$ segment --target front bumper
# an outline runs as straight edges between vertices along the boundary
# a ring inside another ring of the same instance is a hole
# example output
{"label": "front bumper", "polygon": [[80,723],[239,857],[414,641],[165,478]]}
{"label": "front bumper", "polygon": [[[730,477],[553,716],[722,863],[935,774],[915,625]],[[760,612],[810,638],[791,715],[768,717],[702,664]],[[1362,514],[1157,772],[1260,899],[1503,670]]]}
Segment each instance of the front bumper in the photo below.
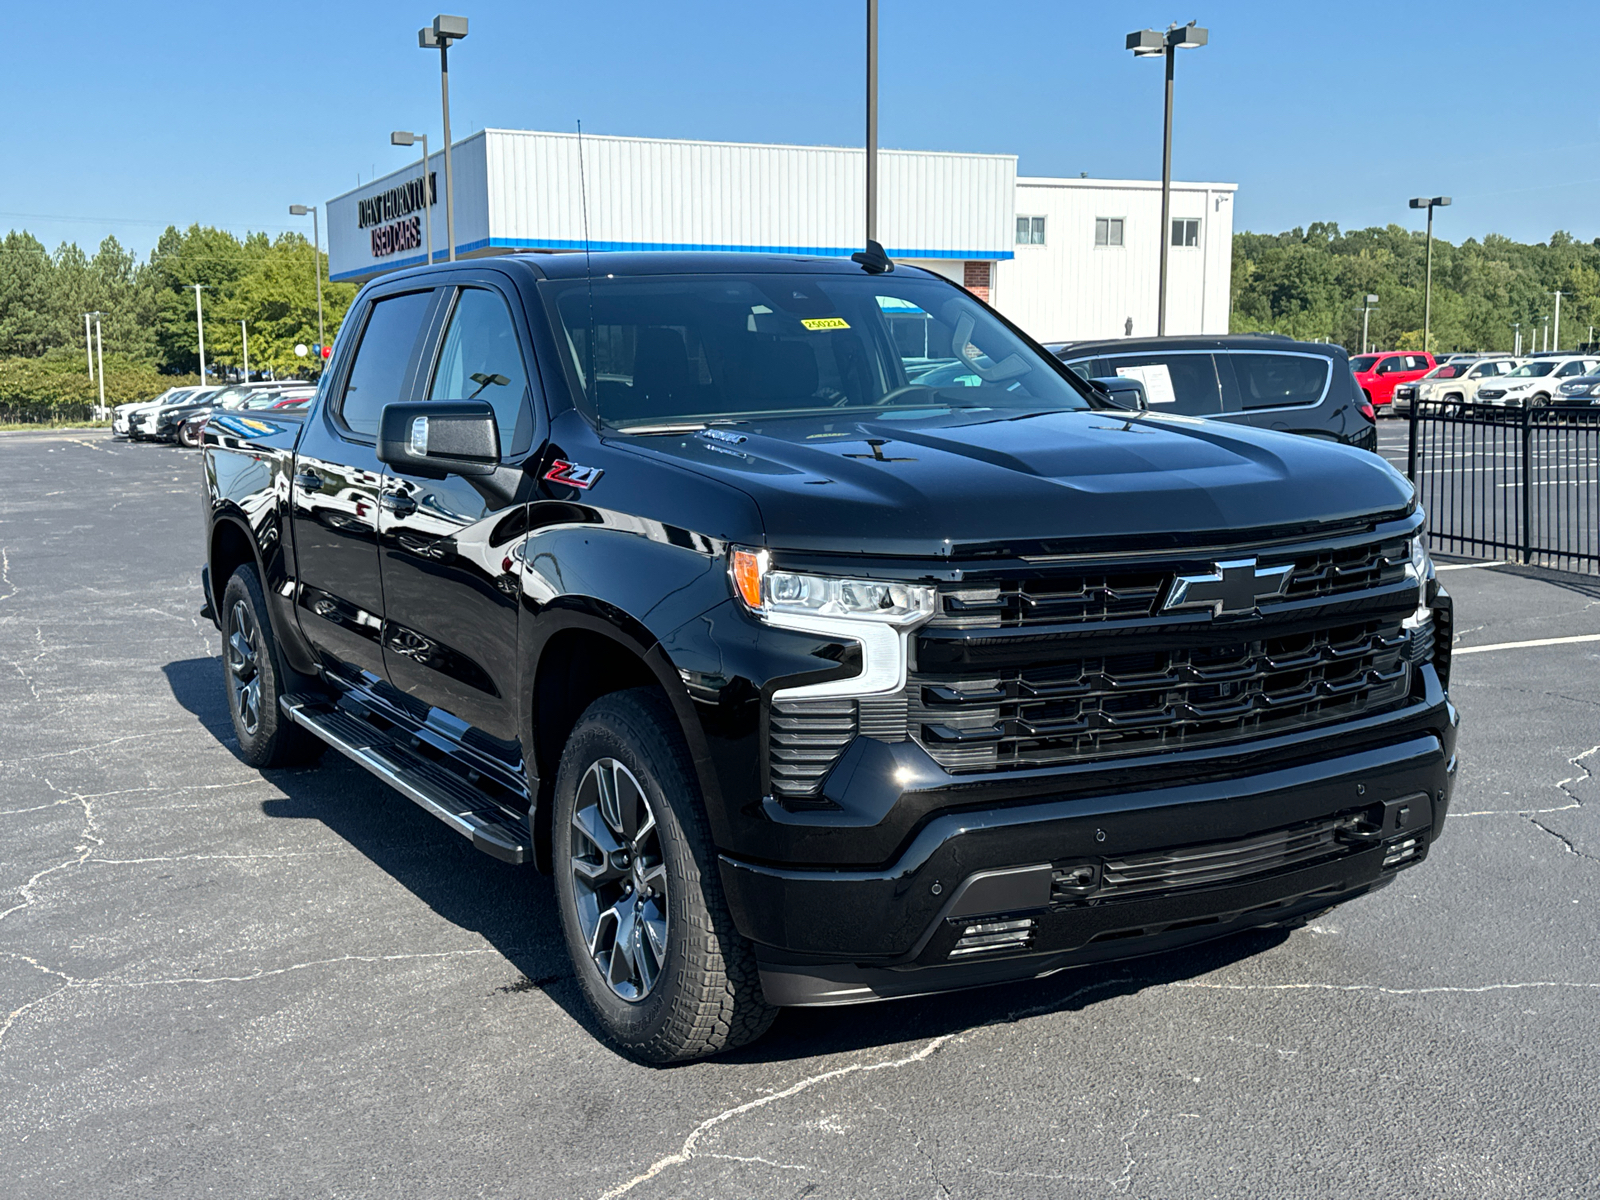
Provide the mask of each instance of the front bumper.
{"label": "front bumper", "polygon": [[[875,871],[792,869],[722,857],[722,878],[737,927],[755,942],[766,996],[777,1005],[818,1005],[852,1003],[1037,977],[1072,965],[1144,955],[1258,926],[1282,924],[1385,885],[1397,871],[1422,860],[1444,826],[1455,770],[1456,714],[1433,679],[1429,691],[1441,719],[1432,731],[1325,759],[1309,760],[1252,775],[1209,778],[1178,785],[943,813],[924,825],[896,862]],[[1087,889],[1072,883],[1085,870],[1092,881]]]}

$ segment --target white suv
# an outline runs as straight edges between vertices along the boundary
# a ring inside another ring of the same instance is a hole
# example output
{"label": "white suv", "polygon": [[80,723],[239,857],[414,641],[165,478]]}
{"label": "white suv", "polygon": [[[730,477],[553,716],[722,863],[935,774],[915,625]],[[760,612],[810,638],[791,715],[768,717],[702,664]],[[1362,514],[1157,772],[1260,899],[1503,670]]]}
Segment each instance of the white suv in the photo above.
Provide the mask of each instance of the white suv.
{"label": "white suv", "polygon": [[1440,365],[1416,383],[1414,396],[1417,401],[1471,402],[1476,399],[1481,385],[1509,377],[1519,364],[1508,356],[1471,360],[1453,360]]}
{"label": "white suv", "polygon": [[1541,406],[1548,404],[1565,381],[1590,374],[1600,363],[1600,359],[1592,357],[1552,356],[1530,359],[1502,378],[1498,378],[1478,388],[1476,400],[1481,403],[1508,407]]}

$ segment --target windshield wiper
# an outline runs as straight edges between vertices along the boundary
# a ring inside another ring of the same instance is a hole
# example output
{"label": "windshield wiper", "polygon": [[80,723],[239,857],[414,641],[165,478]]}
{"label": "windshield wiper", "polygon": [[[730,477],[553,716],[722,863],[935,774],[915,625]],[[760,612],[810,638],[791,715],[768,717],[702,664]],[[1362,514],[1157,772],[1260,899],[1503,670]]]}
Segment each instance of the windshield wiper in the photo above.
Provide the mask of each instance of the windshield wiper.
{"label": "windshield wiper", "polygon": [[701,422],[679,422],[621,427],[612,427],[611,432],[618,434],[647,436],[692,433],[701,431],[707,428],[706,424]]}
{"label": "windshield wiper", "polygon": [[746,423],[738,420],[714,420],[710,421],[686,421],[636,425],[624,427],[616,426],[608,427],[609,432],[625,435],[638,435],[647,436],[680,434],[701,432],[713,426],[724,426]]}

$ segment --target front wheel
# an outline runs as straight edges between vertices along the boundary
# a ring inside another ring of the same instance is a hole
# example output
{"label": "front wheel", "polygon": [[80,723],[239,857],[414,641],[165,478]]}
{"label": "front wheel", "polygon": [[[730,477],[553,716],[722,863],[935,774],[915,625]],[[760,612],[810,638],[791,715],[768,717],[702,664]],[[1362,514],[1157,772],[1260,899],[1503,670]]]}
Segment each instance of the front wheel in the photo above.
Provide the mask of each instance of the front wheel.
{"label": "front wheel", "polygon": [[179,445],[186,448],[197,448],[200,443],[199,430],[198,426],[185,423],[179,427],[176,439]]}
{"label": "front wheel", "polygon": [[607,1037],[629,1055],[645,1062],[664,1063],[700,1058],[745,1044],[764,1034],[777,1013],[762,995],[753,948],[734,930],[689,756],[665,697],[651,689],[634,689],[603,696],[586,710],[570,736],[557,773],[552,823],[557,898],[564,938],[587,1003]]}
{"label": "front wheel", "polygon": [[252,767],[269,768],[301,764],[315,759],[324,747],[321,741],[288,719],[277,704],[291,678],[281,659],[254,566],[244,564],[229,577],[222,598],[223,671],[231,718],[242,756]]}
{"label": "front wheel", "polygon": [[1534,407],[1546,407],[1550,402],[1550,396],[1545,393],[1538,393],[1532,397],[1531,404]]}

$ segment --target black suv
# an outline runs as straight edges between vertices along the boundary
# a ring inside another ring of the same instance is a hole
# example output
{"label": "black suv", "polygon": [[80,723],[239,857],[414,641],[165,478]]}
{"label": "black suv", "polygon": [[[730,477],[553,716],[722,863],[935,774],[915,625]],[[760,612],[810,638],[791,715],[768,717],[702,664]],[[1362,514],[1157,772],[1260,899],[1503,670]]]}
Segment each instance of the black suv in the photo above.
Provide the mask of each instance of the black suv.
{"label": "black suv", "polygon": [[759,1036],[779,1006],[845,1004],[1040,976],[1077,964],[1156,952],[1262,925],[1293,926],[1418,864],[1442,829],[1455,770],[1456,715],[1447,698],[1452,604],[1435,580],[1412,487],[1381,459],[1346,446],[1117,406],[963,289],[922,270],[827,259],[658,253],[511,257],[417,268],[375,280],[355,299],[309,413],[218,412],[205,427],[206,591],[223,634],[225,687],[242,756],[263,768],[304,760],[332,745],[495,857],[550,872],[575,973],[605,1035],[649,1062],[704,1056]]}
{"label": "black suv", "polygon": [[1143,380],[1152,411],[1165,411],[1329,439],[1377,452],[1376,416],[1352,375],[1347,352],[1338,345],[1299,342],[1277,335],[1243,334],[1220,337],[1158,337],[1050,344],[1050,350],[1083,378],[1127,376]]}

